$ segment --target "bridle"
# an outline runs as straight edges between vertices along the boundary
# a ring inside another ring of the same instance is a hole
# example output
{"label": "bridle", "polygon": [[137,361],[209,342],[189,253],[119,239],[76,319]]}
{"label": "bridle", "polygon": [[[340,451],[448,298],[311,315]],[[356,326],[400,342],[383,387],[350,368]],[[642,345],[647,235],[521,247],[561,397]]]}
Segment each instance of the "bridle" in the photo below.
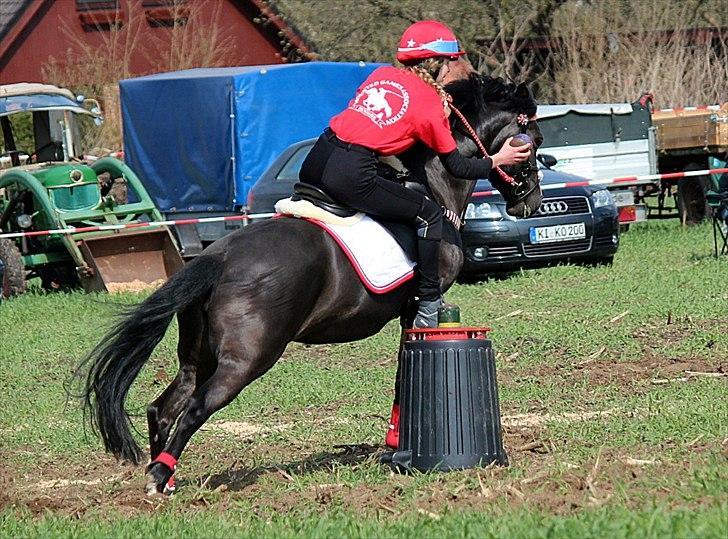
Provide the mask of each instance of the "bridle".
{"label": "bridle", "polygon": [[[538,173],[538,167],[529,160],[522,164],[518,171],[515,178],[507,173],[499,167],[495,167],[496,171],[504,181],[513,187],[516,198],[516,202],[520,202],[526,199],[539,186],[539,182],[534,182],[533,186],[528,186],[528,178],[534,173]],[[467,120],[460,110],[450,102],[448,105],[458,118],[484,157],[489,157],[488,153],[474,129]],[[521,133],[525,134],[529,123],[531,121],[528,115],[522,113],[517,116],[517,121]]]}

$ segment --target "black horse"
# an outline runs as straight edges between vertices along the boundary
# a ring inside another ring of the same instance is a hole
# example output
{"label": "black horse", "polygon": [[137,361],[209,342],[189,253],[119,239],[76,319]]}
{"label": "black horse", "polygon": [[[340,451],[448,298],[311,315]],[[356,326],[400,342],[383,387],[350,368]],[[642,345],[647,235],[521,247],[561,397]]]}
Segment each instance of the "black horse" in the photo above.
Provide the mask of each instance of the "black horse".
{"label": "black horse", "polygon": [[[78,369],[85,374],[84,406],[93,427],[100,433],[107,451],[138,464],[142,451],[132,436],[130,419],[123,407],[128,390],[176,314],[179,322],[179,370],[174,380],[147,409],[151,462],[147,474],[147,492],[162,492],[173,473],[173,466],[192,436],[213,413],[230,403],[246,386],[272,368],[290,342],[317,343],[348,342],[376,334],[393,318],[409,318],[415,286],[412,281],[387,294],[375,295],[365,289],[342,250],[326,232],[311,223],[293,218],[281,218],[253,224],[218,240],[139,305],[127,312]],[[473,73],[468,79],[449,84],[447,89],[490,153],[496,151],[508,137],[526,130],[538,147],[542,138],[534,119],[524,126],[522,114],[532,115],[536,105],[526,85],[505,84],[500,80]],[[449,177],[436,156],[424,147],[416,147],[401,159],[414,175],[426,182],[432,198],[456,215],[462,215],[475,183]],[[504,186],[500,189],[510,207],[521,205],[536,210],[541,199],[534,149],[530,161],[507,170],[523,187]],[[455,279],[464,259],[459,246],[443,241],[440,250],[442,288],[447,291]],[[452,118],[453,129],[459,149],[466,155],[476,155],[477,148],[457,119]]]}

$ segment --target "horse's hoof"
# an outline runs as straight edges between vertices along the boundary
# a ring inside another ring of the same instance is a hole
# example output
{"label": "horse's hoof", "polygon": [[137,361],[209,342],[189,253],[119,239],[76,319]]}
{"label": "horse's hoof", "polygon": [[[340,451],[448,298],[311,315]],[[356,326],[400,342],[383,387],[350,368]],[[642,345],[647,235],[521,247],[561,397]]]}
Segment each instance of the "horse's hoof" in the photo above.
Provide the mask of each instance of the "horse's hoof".
{"label": "horse's hoof", "polygon": [[172,471],[165,466],[154,462],[150,467],[146,475],[147,481],[145,488],[146,493],[150,496],[169,495],[173,493],[175,489],[175,483]]}
{"label": "horse's hoof", "polygon": [[147,482],[145,488],[146,495],[152,497],[158,497],[162,496],[163,492],[163,486],[158,485],[155,479],[151,477],[147,473]]}

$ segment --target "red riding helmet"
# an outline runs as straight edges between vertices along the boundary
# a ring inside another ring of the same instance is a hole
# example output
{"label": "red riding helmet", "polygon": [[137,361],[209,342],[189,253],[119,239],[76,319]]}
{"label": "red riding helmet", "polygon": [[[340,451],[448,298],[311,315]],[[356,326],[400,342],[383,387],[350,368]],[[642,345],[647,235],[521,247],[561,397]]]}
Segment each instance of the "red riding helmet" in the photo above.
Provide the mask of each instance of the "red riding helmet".
{"label": "red riding helmet", "polygon": [[414,23],[405,30],[400,41],[396,57],[399,62],[406,64],[437,57],[456,57],[465,54],[461,49],[454,33],[445,25],[435,20],[426,20]]}

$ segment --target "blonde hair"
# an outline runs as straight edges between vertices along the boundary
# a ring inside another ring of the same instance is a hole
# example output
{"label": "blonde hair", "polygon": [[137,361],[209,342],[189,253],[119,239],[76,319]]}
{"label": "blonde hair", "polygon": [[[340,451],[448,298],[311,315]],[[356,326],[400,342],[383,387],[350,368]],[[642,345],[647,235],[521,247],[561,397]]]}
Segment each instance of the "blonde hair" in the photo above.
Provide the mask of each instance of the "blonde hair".
{"label": "blonde hair", "polygon": [[442,66],[442,60],[428,59],[416,65],[405,66],[405,69],[410,71],[417,76],[436,91],[441,99],[447,115],[449,112],[449,105],[451,98],[442,85],[436,81],[431,72],[434,71],[438,71]]}

